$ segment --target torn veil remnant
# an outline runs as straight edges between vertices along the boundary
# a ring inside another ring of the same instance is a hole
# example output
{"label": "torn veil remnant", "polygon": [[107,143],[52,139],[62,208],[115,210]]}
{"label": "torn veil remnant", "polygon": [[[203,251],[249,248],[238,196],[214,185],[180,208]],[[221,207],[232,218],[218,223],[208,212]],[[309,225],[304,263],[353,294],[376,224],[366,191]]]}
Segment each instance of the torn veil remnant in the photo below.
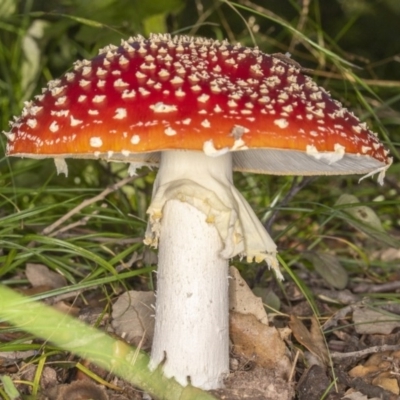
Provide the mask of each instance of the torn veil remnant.
{"label": "torn veil remnant", "polygon": [[133,174],[136,166],[160,166],[149,211],[149,221],[145,242],[159,248],[158,283],[155,332],[151,366],[155,367],[166,357],[163,367],[166,375],[173,376],[182,384],[186,384],[188,375],[193,385],[208,389],[220,387],[224,376],[228,371],[228,259],[238,255],[260,262],[265,261],[281,278],[276,257],[276,246],[250,207],[233,185],[232,170],[281,175],[378,174],[380,184],[391,161],[386,150],[373,132],[301,71],[296,63],[262,53],[259,49],[200,38],[162,34],[148,38],[134,37],[117,46],[106,46],[95,59],[76,62],[72,71],[53,81],[31,102],[26,103],[21,116],[14,120],[8,133],[7,155],[13,156],[55,159],[58,171],[67,174],[66,158],[89,158],[130,163],[129,172]]}

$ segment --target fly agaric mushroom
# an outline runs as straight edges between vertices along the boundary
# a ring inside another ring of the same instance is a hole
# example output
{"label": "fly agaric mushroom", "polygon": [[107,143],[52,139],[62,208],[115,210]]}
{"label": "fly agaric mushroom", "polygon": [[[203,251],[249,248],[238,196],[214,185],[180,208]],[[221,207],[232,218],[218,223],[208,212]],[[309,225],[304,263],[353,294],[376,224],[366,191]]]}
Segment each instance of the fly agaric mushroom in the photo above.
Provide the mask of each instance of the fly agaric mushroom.
{"label": "fly agaric mushroom", "polygon": [[391,163],[388,153],[375,135],[351,113],[309,78],[294,64],[254,49],[207,39],[165,35],[131,38],[118,46],[107,46],[94,59],[76,62],[72,71],[51,82],[33,102],[26,103],[21,116],[15,119],[8,134],[7,155],[12,156],[54,159],[58,171],[67,174],[66,158],[88,158],[131,163],[131,174],[139,165],[159,166],[149,213],[145,243],[159,248],[158,280],[155,333],[151,358],[152,368],[163,362],[164,374],[175,377],[183,386],[189,382],[204,389],[219,388],[228,369],[228,260],[236,255],[268,264],[281,277],[276,256],[276,246],[250,207],[232,183],[232,170],[283,175],[379,174],[378,181],[382,183],[385,172]]}

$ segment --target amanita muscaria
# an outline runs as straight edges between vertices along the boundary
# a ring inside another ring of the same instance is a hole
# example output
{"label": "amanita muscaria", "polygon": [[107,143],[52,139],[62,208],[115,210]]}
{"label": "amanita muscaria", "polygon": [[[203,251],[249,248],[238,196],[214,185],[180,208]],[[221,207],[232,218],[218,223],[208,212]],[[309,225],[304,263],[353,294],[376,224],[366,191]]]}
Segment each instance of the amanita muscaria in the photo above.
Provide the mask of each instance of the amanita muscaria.
{"label": "amanita muscaria", "polygon": [[201,38],[164,35],[131,38],[118,46],[109,45],[91,60],[77,61],[72,70],[59,79],[49,82],[47,88],[31,102],[26,103],[21,116],[15,119],[8,134],[7,154],[11,156],[54,159],[58,171],[67,174],[66,158],[88,158],[131,163],[130,172],[140,165],[160,166],[149,211],[149,220],[145,243],[159,248],[155,334],[151,358],[151,368],[163,361],[164,374],[175,377],[181,384],[191,383],[204,389],[219,388],[228,370],[228,261],[236,255],[268,264],[281,277],[276,256],[276,246],[250,207],[232,183],[232,170],[281,175],[378,174],[380,184],[391,162],[387,151],[374,133],[307,76],[303,75],[295,63],[263,53],[258,49]]}

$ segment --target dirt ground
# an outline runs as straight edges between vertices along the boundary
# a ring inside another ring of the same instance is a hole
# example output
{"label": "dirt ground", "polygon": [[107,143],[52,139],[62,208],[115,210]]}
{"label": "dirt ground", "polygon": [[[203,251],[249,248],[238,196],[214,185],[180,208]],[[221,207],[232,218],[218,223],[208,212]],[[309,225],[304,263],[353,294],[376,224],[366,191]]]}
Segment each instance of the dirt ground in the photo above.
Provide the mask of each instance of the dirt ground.
{"label": "dirt ground", "polygon": [[[365,400],[372,399],[399,399],[400,359],[400,304],[388,300],[379,304],[365,298],[366,293],[394,293],[400,290],[399,276],[392,276],[389,283],[376,283],[371,279],[365,278],[348,282],[346,289],[334,289],[313,271],[304,269],[297,272],[301,278],[313,291],[315,298],[314,309],[295,284],[287,279],[280,287],[272,278],[268,290],[274,293],[280,304],[280,311],[265,313],[261,300],[245,285],[236,271],[231,271],[238,287],[244,288],[246,293],[238,292],[232,284],[230,321],[231,353],[230,363],[231,371],[225,382],[225,388],[210,392],[220,400],[251,399],[296,399],[300,400],[335,399]],[[41,393],[35,398],[52,400],[95,399],[125,400],[150,399],[146,394],[84,360],[78,360],[72,354],[58,352],[53,356],[48,356],[40,380]],[[11,377],[20,393],[29,400],[31,387],[27,382],[34,380],[37,364],[29,362],[38,353],[29,350],[9,353],[0,353],[0,374]],[[57,306],[72,309],[77,317],[89,323],[96,321],[103,311],[102,294],[99,290],[86,293],[86,304],[75,298],[61,300]],[[117,301],[112,313],[103,316],[101,326],[117,336],[128,329],[133,330],[117,317],[118,312]],[[150,336],[145,339],[140,331],[124,339],[135,345],[140,340],[145,351],[151,347],[151,328]],[[0,342],[25,339],[23,333],[0,334]],[[78,361],[94,374],[95,380],[75,367]],[[130,300],[138,293],[143,304],[143,292],[122,293],[120,299],[129,294]],[[154,299],[154,295],[150,292],[146,294],[149,305]],[[135,309],[143,325],[146,316]],[[47,274],[44,269],[35,267],[36,274]],[[43,285],[38,285],[36,290],[43,290]],[[247,311],[243,313],[243,303]],[[316,319],[315,311],[320,315]]]}

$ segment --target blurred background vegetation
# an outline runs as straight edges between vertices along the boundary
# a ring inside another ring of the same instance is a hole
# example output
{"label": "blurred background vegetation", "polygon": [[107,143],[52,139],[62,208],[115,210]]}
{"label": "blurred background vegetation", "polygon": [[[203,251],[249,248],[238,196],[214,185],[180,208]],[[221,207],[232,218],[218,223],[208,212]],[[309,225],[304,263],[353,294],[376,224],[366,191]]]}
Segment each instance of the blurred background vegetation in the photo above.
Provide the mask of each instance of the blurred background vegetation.
{"label": "blurred background vegetation", "polygon": [[[266,53],[290,53],[316,80],[375,130],[391,150],[394,162],[382,187],[370,178],[358,184],[358,177],[336,177],[311,179],[236,174],[235,181],[263,221],[270,226],[284,260],[294,268],[318,269],[319,254],[330,253],[344,270],[339,273],[356,278],[361,272],[378,280],[386,280],[395,273],[396,262],[380,259],[376,253],[390,247],[400,247],[400,161],[400,0],[238,0],[234,2],[215,0],[166,0],[160,1],[126,0],[0,0],[0,130],[8,131],[8,121],[20,113],[24,103],[40,92],[48,81],[66,72],[75,60],[94,57],[100,48],[109,43],[119,45],[120,39],[139,34],[146,36],[151,32],[165,32],[204,36],[259,47]],[[110,275],[115,277],[110,287],[117,292],[122,284],[118,277],[121,272],[139,269],[153,263],[151,255],[141,244],[154,174],[151,172],[105,198],[78,211],[62,225],[67,228],[43,235],[43,229],[80,204],[126,176],[126,165],[84,160],[69,160],[69,177],[57,176],[52,161],[11,159],[4,157],[5,137],[1,134],[0,143],[0,278],[11,287],[25,284],[24,269],[26,262],[42,263],[66,276],[72,289],[83,282],[97,286],[110,281]],[[252,284],[263,285],[266,277],[263,266],[245,267],[237,263]],[[342,194],[353,194],[365,209],[351,213],[348,208],[336,204]],[[152,280],[147,268],[141,280],[125,280],[123,285],[152,287]]]}

